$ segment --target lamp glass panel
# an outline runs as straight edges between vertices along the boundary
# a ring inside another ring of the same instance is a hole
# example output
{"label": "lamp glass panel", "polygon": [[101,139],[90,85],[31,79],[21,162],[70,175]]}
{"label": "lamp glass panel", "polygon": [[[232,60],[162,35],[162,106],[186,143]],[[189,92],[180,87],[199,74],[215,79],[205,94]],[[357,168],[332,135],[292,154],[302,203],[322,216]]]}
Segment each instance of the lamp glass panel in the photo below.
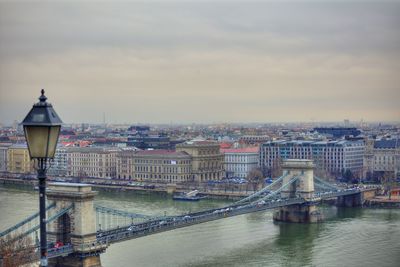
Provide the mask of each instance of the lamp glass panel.
{"label": "lamp glass panel", "polygon": [[26,138],[28,145],[29,151],[31,158],[43,158],[47,157],[47,151],[49,136],[49,127],[47,126],[24,126],[24,129]]}
{"label": "lamp glass panel", "polygon": [[50,133],[48,147],[48,153],[47,157],[50,158],[54,158],[55,153],[57,145],[57,143],[61,126],[54,126],[50,127]]}

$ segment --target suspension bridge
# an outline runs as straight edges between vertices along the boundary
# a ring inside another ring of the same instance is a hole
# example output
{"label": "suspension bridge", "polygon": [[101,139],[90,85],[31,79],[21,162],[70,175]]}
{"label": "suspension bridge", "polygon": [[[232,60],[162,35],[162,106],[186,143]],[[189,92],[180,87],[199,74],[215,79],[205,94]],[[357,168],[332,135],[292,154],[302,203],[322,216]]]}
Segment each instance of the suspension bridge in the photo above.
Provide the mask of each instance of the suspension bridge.
{"label": "suspension bridge", "polygon": [[[283,165],[283,175],[275,179],[273,183],[254,193],[229,205],[218,208],[196,212],[171,216],[152,216],[110,208],[94,204],[96,192],[92,191],[90,185],[82,184],[56,183],[50,185],[47,193],[49,204],[46,209],[48,230],[47,235],[49,244],[62,244],[61,246],[48,248],[49,266],[101,266],[99,255],[105,251],[111,244],[171,230],[239,215],[268,210],[275,210],[274,219],[278,221],[297,222],[317,222],[322,220],[322,216],[315,207],[325,199],[336,199],[337,204],[343,206],[357,206],[362,204],[364,198],[375,196],[376,188],[339,188],[313,175],[313,163],[309,160],[286,160]],[[33,241],[33,248],[38,248],[39,212],[31,216],[0,233],[0,238],[9,242],[27,237]]]}

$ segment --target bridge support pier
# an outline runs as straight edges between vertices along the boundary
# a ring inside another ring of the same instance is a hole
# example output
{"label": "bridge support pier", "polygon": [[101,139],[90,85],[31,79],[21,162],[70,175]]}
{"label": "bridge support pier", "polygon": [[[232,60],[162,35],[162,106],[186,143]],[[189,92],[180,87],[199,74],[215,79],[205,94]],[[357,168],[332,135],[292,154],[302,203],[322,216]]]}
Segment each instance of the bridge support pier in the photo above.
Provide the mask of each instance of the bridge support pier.
{"label": "bridge support pier", "polygon": [[65,257],[60,257],[49,259],[49,265],[47,266],[54,267],[101,267],[101,265],[100,256],[98,255],[82,258],[78,256],[72,254]]}
{"label": "bridge support pier", "polygon": [[[305,199],[309,199],[313,197],[314,190],[313,171],[314,165],[312,161],[313,160],[295,159],[284,160],[282,167],[286,175],[283,181],[283,184],[288,184],[294,178],[299,177],[296,181],[291,183],[285,190],[282,190],[281,195],[284,198],[288,198],[301,197]],[[311,203],[307,204],[302,204],[286,206],[280,208],[276,210],[273,217],[275,221],[302,223],[310,223],[322,221],[322,215],[317,210],[316,206]]]}
{"label": "bridge support pier", "polygon": [[282,207],[274,212],[273,219],[276,221],[284,222],[303,223],[313,223],[322,221],[322,215],[317,209],[315,205],[305,205],[293,205]]}
{"label": "bridge support pier", "polygon": [[336,206],[341,207],[353,207],[362,206],[363,202],[363,195],[362,193],[358,193],[356,194],[351,195],[339,196],[336,200]]}
{"label": "bridge support pier", "polygon": [[56,207],[53,212],[54,213],[73,204],[73,208],[70,212],[65,214],[56,221],[50,225],[48,233],[48,239],[53,242],[60,242],[66,245],[71,244],[73,248],[73,253],[65,256],[59,256],[55,258],[49,259],[49,266],[72,267],[101,267],[100,257],[100,253],[104,252],[108,244],[98,244],[96,236],[96,224],[93,203],[94,198],[97,192],[92,191],[91,185],[82,184],[53,183],[49,185],[49,190],[47,194],[49,201],[55,201]]}

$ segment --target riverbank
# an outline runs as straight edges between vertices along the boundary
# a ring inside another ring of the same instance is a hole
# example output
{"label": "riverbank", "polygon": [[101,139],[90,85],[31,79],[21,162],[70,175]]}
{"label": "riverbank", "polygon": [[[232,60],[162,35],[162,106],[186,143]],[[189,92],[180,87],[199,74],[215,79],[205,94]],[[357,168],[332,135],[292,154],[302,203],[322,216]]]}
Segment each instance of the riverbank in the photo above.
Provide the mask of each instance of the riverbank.
{"label": "riverbank", "polygon": [[[86,180],[82,179],[81,182],[90,184],[94,189],[98,191],[115,192],[120,192],[120,191],[137,193],[142,194],[155,194],[164,195],[171,194],[166,186],[156,186],[149,188],[134,186],[127,185],[113,184],[110,180],[110,184],[104,184],[104,180],[101,184],[92,183]],[[222,190],[218,190],[206,191],[199,189],[199,195],[208,197],[206,198],[214,199],[237,200],[247,196],[253,193],[252,191],[248,192],[237,192],[239,191],[231,192]],[[0,184],[11,185],[21,185],[30,186],[33,188],[38,185],[36,179],[30,179],[8,178],[0,177]],[[193,190],[189,187],[183,187],[181,186],[174,189],[173,193],[181,193]],[[49,179],[48,182],[57,182],[57,180],[53,180]],[[72,181],[63,181],[66,182],[74,182]]]}
{"label": "riverbank", "polygon": [[364,205],[367,207],[376,208],[395,208],[399,209],[400,207],[400,198],[390,199],[386,196],[378,196],[374,198],[366,200]]}

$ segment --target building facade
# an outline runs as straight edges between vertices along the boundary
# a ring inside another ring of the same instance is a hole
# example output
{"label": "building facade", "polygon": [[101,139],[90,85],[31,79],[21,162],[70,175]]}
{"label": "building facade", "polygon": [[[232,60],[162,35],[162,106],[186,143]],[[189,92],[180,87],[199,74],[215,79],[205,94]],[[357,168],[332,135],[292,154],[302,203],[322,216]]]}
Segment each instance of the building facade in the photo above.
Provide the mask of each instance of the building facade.
{"label": "building facade", "polygon": [[34,173],[33,163],[32,162],[29,155],[29,151],[26,145],[24,144],[14,144],[7,149],[7,171],[13,173],[30,174]]}
{"label": "building facade", "polygon": [[164,150],[147,150],[143,151],[137,151],[132,156],[133,176],[134,180],[167,183],[187,182],[193,180],[192,167],[192,159],[190,155],[185,152],[179,152]]}
{"label": "building facade", "polygon": [[117,160],[116,167],[116,176],[118,179],[122,179],[131,180],[135,178],[134,163],[134,154],[140,149],[134,148],[122,148],[117,155],[116,160]]}
{"label": "building facade", "polygon": [[13,144],[6,143],[8,144],[0,144],[0,172],[6,172],[7,170],[7,160],[8,148]]}
{"label": "building facade", "polygon": [[383,176],[388,175],[394,177],[400,177],[400,139],[391,139],[389,140],[368,140],[364,157],[364,177],[372,176],[381,179]]}
{"label": "building facade", "polygon": [[365,146],[363,140],[351,141],[344,140],[338,141],[291,141],[279,140],[277,141],[272,141],[262,144],[260,151],[260,166],[265,174],[267,175],[271,174],[272,170],[281,159],[313,159],[317,169],[320,168],[331,174],[340,174],[345,170],[349,170],[354,173],[361,173],[363,168],[363,158]]}
{"label": "building facade", "polygon": [[223,166],[224,162],[224,155],[220,151],[220,147],[217,142],[209,141],[189,141],[176,145],[176,152],[185,152],[191,156],[192,160],[192,167],[193,177],[194,181],[198,182],[202,182],[212,180],[219,180],[223,178],[224,174],[224,170]]}
{"label": "building facade", "polygon": [[119,148],[111,147],[73,147],[66,149],[67,169],[68,171],[66,175],[76,177],[84,177],[107,178],[116,178],[116,171],[117,155],[120,150]]}
{"label": "building facade", "polygon": [[226,176],[228,178],[234,177],[237,178],[246,178],[250,171],[258,167],[259,163],[259,147],[247,147],[249,148],[227,149],[221,149],[221,151],[224,155],[224,164]]}
{"label": "building facade", "polygon": [[66,176],[68,172],[67,167],[68,169],[67,158],[67,148],[63,146],[59,146],[58,148],[57,146],[56,152],[54,158],[51,162],[51,166],[46,173],[50,176]]}

